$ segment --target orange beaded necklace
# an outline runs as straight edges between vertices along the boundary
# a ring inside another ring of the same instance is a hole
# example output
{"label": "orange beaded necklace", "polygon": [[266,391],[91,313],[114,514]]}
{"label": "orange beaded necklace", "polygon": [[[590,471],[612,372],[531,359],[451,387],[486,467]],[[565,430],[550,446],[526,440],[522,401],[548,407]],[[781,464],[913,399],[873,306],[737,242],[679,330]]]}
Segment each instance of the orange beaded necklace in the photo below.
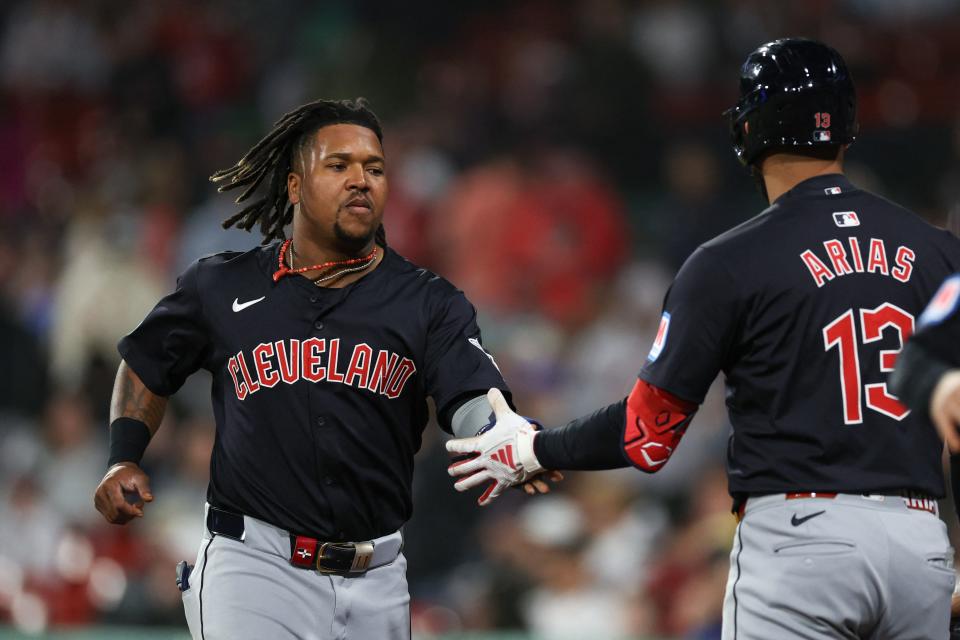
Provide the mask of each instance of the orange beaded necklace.
{"label": "orange beaded necklace", "polygon": [[278,270],[272,275],[275,283],[282,277],[287,275],[304,273],[308,271],[321,270],[338,266],[348,266],[366,263],[361,267],[346,269],[341,272],[322,278],[320,281],[332,279],[332,277],[345,273],[362,269],[373,263],[377,255],[377,248],[375,245],[371,253],[364,257],[337,261],[330,261],[309,266],[294,268],[287,266],[285,259],[286,254],[292,243],[292,239],[288,239],[282,245],[279,253],[278,262]]}

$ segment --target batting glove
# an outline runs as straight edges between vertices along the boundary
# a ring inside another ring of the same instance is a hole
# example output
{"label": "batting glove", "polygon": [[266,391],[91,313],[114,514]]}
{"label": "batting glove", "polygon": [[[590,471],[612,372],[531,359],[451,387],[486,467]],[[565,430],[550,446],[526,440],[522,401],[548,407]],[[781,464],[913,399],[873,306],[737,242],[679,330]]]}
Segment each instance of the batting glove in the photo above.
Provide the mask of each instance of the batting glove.
{"label": "batting glove", "polygon": [[463,492],[490,480],[490,484],[478,500],[479,506],[486,506],[509,487],[523,483],[543,470],[533,451],[533,443],[537,429],[523,418],[511,410],[500,390],[493,388],[488,392],[487,397],[494,411],[495,421],[493,427],[473,437],[449,440],[446,444],[447,451],[456,454],[475,454],[471,458],[451,464],[447,472],[454,477],[460,477],[454,486],[457,491]]}

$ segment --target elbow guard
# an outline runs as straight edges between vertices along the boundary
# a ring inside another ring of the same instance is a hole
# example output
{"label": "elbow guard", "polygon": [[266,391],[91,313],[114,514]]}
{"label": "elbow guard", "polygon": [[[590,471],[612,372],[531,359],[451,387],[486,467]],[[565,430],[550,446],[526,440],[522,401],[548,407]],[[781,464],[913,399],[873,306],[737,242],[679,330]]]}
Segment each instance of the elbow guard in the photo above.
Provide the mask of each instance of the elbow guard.
{"label": "elbow guard", "polygon": [[666,463],[678,445],[690,422],[697,408],[696,404],[681,399],[642,380],[638,379],[626,402],[626,421],[623,432],[622,443],[624,453],[632,465],[648,473],[655,473]]}

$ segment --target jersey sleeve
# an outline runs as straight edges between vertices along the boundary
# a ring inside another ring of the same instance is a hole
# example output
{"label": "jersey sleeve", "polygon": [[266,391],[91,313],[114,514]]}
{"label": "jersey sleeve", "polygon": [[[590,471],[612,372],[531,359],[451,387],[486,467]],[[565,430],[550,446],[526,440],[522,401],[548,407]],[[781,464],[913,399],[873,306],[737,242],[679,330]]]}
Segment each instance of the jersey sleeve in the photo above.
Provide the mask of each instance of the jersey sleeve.
{"label": "jersey sleeve", "polygon": [[723,264],[706,249],[701,247],[684,264],[666,295],[659,327],[647,359],[639,374],[639,378],[682,399],[701,404],[711,384],[726,362],[734,341],[740,308],[740,292],[733,277]]}
{"label": "jersey sleeve", "polygon": [[491,388],[499,388],[510,401],[510,392],[493,357],[483,348],[481,333],[476,321],[476,310],[461,292],[457,291],[438,304],[430,323],[427,335],[425,377],[427,393],[432,396],[439,412],[443,411],[449,403],[468,394],[481,395]]}
{"label": "jersey sleeve", "polygon": [[190,266],[178,279],[175,291],[163,298],[137,327],[119,342],[118,349],[125,362],[132,368],[151,392],[161,396],[169,396],[178,391],[188,376],[202,367],[211,350],[211,337],[203,317],[202,305],[198,287],[199,261]]}

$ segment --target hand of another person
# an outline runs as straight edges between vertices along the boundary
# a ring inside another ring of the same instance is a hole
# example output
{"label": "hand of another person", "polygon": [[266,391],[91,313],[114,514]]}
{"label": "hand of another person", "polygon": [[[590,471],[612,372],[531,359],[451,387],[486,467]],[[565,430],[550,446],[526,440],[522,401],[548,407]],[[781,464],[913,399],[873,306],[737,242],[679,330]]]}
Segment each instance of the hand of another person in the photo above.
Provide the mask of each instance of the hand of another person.
{"label": "hand of another person", "polygon": [[97,509],[107,521],[113,524],[124,524],[136,517],[144,516],[144,502],[152,502],[154,498],[150,489],[149,476],[134,462],[121,462],[110,467],[96,490],[94,502]]}
{"label": "hand of another person", "polygon": [[[477,501],[484,507],[497,497],[508,487],[526,483],[523,490],[532,495],[537,492],[545,493],[550,489],[543,480],[535,477],[544,471],[533,452],[533,442],[537,429],[523,418],[511,410],[499,389],[491,389],[487,396],[495,415],[495,423],[491,428],[473,437],[449,440],[446,445],[448,452],[460,454],[475,454],[470,458],[456,462],[448,468],[449,475],[461,478],[454,484],[457,491],[465,491],[490,480],[490,484]],[[551,479],[561,479],[560,474],[551,474]]]}
{"label": "hand of another person", "polygon": [[931,396],[929,412],[932,421],[952,454],[960,454],[960,433],[957,428],[960,424],[960,370],[955,369],[944,374],[937,383]]}

